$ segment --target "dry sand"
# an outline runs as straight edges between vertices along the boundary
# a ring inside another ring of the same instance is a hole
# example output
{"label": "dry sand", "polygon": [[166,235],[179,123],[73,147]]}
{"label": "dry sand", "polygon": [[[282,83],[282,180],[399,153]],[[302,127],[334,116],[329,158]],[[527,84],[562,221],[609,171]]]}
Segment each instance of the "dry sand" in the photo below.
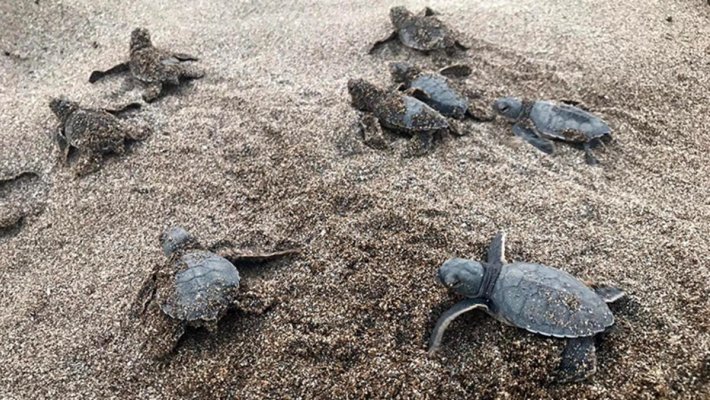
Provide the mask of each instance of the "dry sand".
{"label": "dry sand", "polygon": [[[359,115],[348,105],[347,78],[362,77],[388,85],[387,61],[404,58],[431,69],[445,61],[405,51],[367,56],[367,46],[389,32],[388,9],[397,2],[278,1],[143,1],[125,8],[122,2],[4,0],[0,10],[0,180],[28,170],[38,174],[0,185],[0,210],[18,209],[27,215],[19,225],[0,233],[0,398],[457,398],[577,398],[604,399],[707,398],[710,375],[710,272],[710,141],[708,112],[710,57],[710,8],[704,0],[599,1],[533,0],[429,3],[474,46],[457,60],[475,68],[465,85],[482,90],[487,100],[503,95],[582,100],[612,125],[617,141],[596,153],[603,166],[588,167],[581,152],[563,144],[551,158],[513,137],[507,123],[466,124],[469,136],[443,139],[430,156],[412,159],[398,157],[406,140],[396,140],[392,152],[364,147],[354,127]],[[583,279],[621,286],[630,298],[614,308],[618,323],[599,345],[599,371],[588,383],[551,385],[547,378],[558,362],[563,343],[502,325],[478,312],[453,322],[439,355],[428,357],[424,346],[438,314],[456,301],[433,278],[439,264],[452,255],[482,258],[487,243],[499,228],[509,232],[508,259],[540,262],[563,269]],[[159,231],[179,222],[207,243],[222,239],[267,249],[301,245],[302,256],[259,270],[243,270],[249,290],[277,302],[264,315],[228,314],[215,335],[198,330],[188,333],[175,354],[162,363],[145,359],[130,316],[130,305],[154,265],[164,261],[157,242]],[[126,91],[123,76],[91,86],[88,73],[126,58],[129,33],[136,25],[149,28],[157,45],[200,55],[208,75],[146,107],[133,117],[152,126],[155,133],[127,156],[110,158],[99,172],[78,180],[57,163],[57,151],[50,137],[56,122],[46,103],[60,93],[94,107],[141,99],[139,90]],[[405,2],[416,11],[424,2]]]}

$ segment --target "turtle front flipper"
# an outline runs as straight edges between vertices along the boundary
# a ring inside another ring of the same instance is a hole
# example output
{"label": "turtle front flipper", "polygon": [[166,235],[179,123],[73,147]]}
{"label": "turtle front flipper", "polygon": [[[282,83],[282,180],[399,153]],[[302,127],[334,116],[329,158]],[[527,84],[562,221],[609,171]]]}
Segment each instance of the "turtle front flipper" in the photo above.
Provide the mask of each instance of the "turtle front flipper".
{"label": "turtle front flipper", "polygon": [[593,335],[588,337],[584,337],[569,339],[563,352],[562,357],[557,373],[556,380],[561,383],[576,382],[584,380],[596,372],[596,352]]}
{"label": "turtle front flipper", "polygon": [[196,65],[186,64],[179,66],[179,72],[180,78],[189,79],[198,79],[203,78],[205,74],[204,70]]}
{"label": "turtle front flipper", "polygon": [[434,136],[432,131],[421,131],[415,133],[410,141],[409,150],[405,153],[405,157],[416,157],[423,156],[429,153],[433,147]]}
{"label": "turtle front flipper", "polygon": [[405,90],[404,89],[404,94],[415,98],[425,103],[426,103],[431,100],[430,96],[423,90],[419,88],[411,87]]}
{"label": "turtle front flipper", "polygon": [[505,244],[506,234],[503,232],[499,232],[494,238],[491,243],[488,249],[487,258],[487,262],[490,264],[505,264]]}
{"label": "turtle front flipper", "polygon": [[118,108],[104,108],[103,110],[115,116],[119,116],[123,113],[135,110],[141,109],[142,106],[141,103],[136,102],[132,102],[125,105],[121,106]]}
{"label": "turtle front flipper", "polygon": [[102,155],[97,152],[92,151],[84,149],[82,149],[77,157],[77,160],[74,169],[76,177],[82,177],[90,174],[100,169],[102,159],[103,159]]}
{"label": "turtle front flipper", "polygon": [[384,135],[384,133],[378,119],[373,114],[366,114],[359,120],[360,133],[364,144],[371,148],[379,150],[385,150],[389,148],[389,145]]}
{"label": "turtle front flipper", "polygon": [[598,286],[593,288],[595,292],[604,302],[609,303],[613,303],[621,299],[626,296],[626,293],[622,290],[618,288],[614,287],[606,286]]}
{"label": "turtle front flipper", "polygon": [[368,52],[368,54],[372,54],[380,47],[388,42],[394,40],[398,37],[398,33],[397,31],[393,31],[389,36],[385,38],[374,43]]}
{"label": "turtle front flipper", "polygon": [[300,253],[300,249],[289,249],[280,251],[260,253],[241,253],[233,249],[225,249],[216,253],[222,257],[233,263],[251,263],[255,264],[260,263],[265,263],[277,260],[283,258],[299,254]]}
{"label": "turtle front flipper", "polygon": [[423,8],[423,9],[421,12],[422,15],[426,17],[438,15],[439,13],[427,6]]}
{"label": "turtle front flipper", "polygon": [[536,134],[530,129],[519,124],[515,124],[512,129],[515,135],[521,138],[541,151],[547,154],[554,154],[554,144],[549,140],[541,137]]}
{"label": "turtle front flipper", "polygon": [[488,311],[488,307],[485,301],[478,299],[465,299],[456,304],[441,315],[434,328],[430,337],[428,353],[433,354],[440,347],[444,332],[452,321],[463,313],[479,308],[481,308]]}
{"label": "turtle front flipper", "polygon": [[89,78],[89,83],[94,83],[99,80],[109,75],[125,72],[129,70],[129,62],[125,62],[116,65],[104,71],[96,70],[92,72]]}
{"label": "turtle front flipper", "polygon": [[585,154],[585,161],[588,165],[593,166],[595,166],[599,164],[598,160],[591,150],[591,146],[589,142],[584,142],[583,147]]}
{"label": "turtle front flipper", "polygon": [[463,64],[455,64],[443,68],[439,70],[439,74],[448,77],[459,78],[463,78],[472,75],[472,69],[470,66]]}

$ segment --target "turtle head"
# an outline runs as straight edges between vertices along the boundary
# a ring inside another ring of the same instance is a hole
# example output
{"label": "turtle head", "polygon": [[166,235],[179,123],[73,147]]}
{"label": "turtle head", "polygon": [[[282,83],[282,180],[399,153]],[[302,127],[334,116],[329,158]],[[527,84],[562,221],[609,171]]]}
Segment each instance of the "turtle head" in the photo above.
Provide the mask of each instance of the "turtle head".
{"label": "turtle head", "polygon": [[390,19],[393,25],[397,28],[399,28],[404,25],[405,22],[409,20],[412,16],[411,12],[403,6],[397,6],[390,9]]}
{"label": "turtle head", "polygon": [[492,107],[494,112],[499,115],[507,119],[512,121],[516,121],[520,119],[523,115],[524,108],[522,100],[518,98],[512,97],[504,97],[506,98],[501,98],[495,101]]}
{"label": "turtle head", "polygon": [[394,62],[389,64],[389,69],[392,77],[395,82],[410,82],[417,75],[421,72],[418,68],[411,64],[406,62]]}
{"label": "turtle head", "polygon": [[131,32],[130,50],[133,51],[140,50],[140,49],[152,46],[151,37],[150,39],[150,34],[147,29],[143,28],[136,28]]}
{"label": "turtle head", "polygon": [[58,98],[54,98],[50,101],[49,106],[53,112],[61,121],[65,121],[73,112],[79,108],[79,104],[75,102],[69,100],[64,97],[60,97]]}
{"label": "turtle head", "polygon": [[198,247],[199,245],[196,239],[182,227],[176,226],[169,229],[162,233],[160,237],[161,246],[165,255],[170,256],[176,252],[193,248]]}
{"label": "turtle head", "polygon": [[484,268],[482,264],[476,261],[458,258],[453,258],[446,261],[439,269],[437,275],[438,281],[450,290],[466,297],[474,297],[478,294],[482,283],[484,272]]}
{"label": "turtle head", "polygon": [[362,79],[350,79],[348,82],[348,90],[351,96],[352,106],[361,111],[373,111],[373,103],[382,93],[382,91],[374,85]]}

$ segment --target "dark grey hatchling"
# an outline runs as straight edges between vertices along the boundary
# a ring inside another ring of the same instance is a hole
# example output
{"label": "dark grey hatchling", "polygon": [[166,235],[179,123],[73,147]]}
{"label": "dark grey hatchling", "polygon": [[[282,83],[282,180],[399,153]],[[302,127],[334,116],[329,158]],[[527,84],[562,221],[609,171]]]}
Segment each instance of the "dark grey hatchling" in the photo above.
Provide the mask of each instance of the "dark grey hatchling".
{"label": "dark grey hatchling", "polygon": [[362,79],[351,79],[348,83],[348,90],[351,96],[353,107],[361,111],[370,113],[364,117],[362,121],[366,142],[368,137],[381,137],[381,127],[395,131],[413,137],[411,155],[424,155],[431,150],[435,135],[446,132],[456,135],[460,135],[457,127],[438,112],[416,98],[404,94],[398,91],[386,91]]}
{"label": "dark grey hatchling", "polygon": [[513,97],[505,97],[495,101],[492,108],[495,112],[514,123],[513,130],[515,134],[545,153],[550,154],[554,153],[554,145],[550,139],[580,144],[584,147],[586,162],[591,165],[597,165],[598,161],[591,151],[591,147],[605,138],[611,138],[611,128],[600,118],[586,111],[572,105],[550,101],[528,101]]}
{"label": "dark grey hatchling", "polygon": [[480,121],[490,121],[494,119],[481,110],[475,110],[470,102],[472,97],[481,97],[477,94],[464,96],[448,78],[463,78],[470,75],[472,71],[468,65],[452,65],[435,72],[426,72],[407,62],[395,62],[390,64],[390,72],[394,81],[402,84],[399,88],[409,95],[422,101],[445,116],[460,119],[467,117]]}
{"label": "dark grey hatchling", "polygon": [[596,370],[595,335],[601,333],[614,324],[614,317],[607,304],[618,300],[626,294],[618,288],[600,287],[593,289],[566,272],[540,264],[518,262],[507,263],[504,256],[505,244],[505,235],[499,232],[490,245],[486,262],[456,258],[446,261],[438,271],[438,280],[449,289],[465,298],[447,311],[438,319],[430,338],[429,352],[433,354],[439,347],[445,330],[456,317],[468,311],[480,308],[503,323],[521,328],[541,335],[568,339],[558,370],[558,382],[582,381],[592,375]]}
{"label": "dark grey hatchling", "polygon": [[184,79],[197,79],[204,76],[204,72],[192,62],[199,61],[197,57],[183,53],[177,53],[161,49],[153,46],[149,32],[142,28],[137,28],[131,34],[129,61],[121,63],[105,71],[93,71],[88,81],[93,83],[108,75],[128,71],[134,79],[145,86],[143,97],[146,102],[152,102],[160,96],[166,84],[177,86]]}
{"label": "dark grey hatchling", "polygon": [[436,14],[431,8],[427,7],[419,14],[414,14],[401,5],[390,9],[389,15],[395,30],[386,38],[375,43],[372,47],[369,52],[372,53],[381,46],[386,43],[395,40],[399,40],[402,45],[419,51],[428,52],[440,50],[444,50],[447,54],[452,54],[457,50],[466,50],[469,48],[462,44],[458,38],[458,34],[448,27],[440,20],[435,16]]}
{"label": "dark grey hatchling", "polygon": [[127,141],[136,141],[144,139],[150,132],[148,128],[129,124],[116,117],[127,111],[140,108],[140,103],[131,103],[116,109],[97,109],[81,107],[78,103],[62,97],[51,99],[49,106],[59,120],[58,130],[56,136],[56,140],[63,155],[63,162],[68,162],[70,153],[74,152],[77,156],[77,161],[74,167],[76,174],[80,176],[96,171],[100,166],[104,155],[111,154],[123,154],[126,149]]}
{"label": "dark grey hatchling", "polygon": [[240,274],[232,262],[262,263],[293,254],[296,250],[256,254],[236,253],[230,250],[217,254],[208,250],[184,229],[180,227],[173,227],[162,234],[160,239],[163,252],[169,259],[168,263],[158,266],[140,290],[133,310],[142,317],[146,324],[147,347],[149,355],[159,358],[169,354],[175,347],[187,326],[205,328],[212,332],[216,330],[218,322],[230,308],[239,308],[238,294],[240,285]]}

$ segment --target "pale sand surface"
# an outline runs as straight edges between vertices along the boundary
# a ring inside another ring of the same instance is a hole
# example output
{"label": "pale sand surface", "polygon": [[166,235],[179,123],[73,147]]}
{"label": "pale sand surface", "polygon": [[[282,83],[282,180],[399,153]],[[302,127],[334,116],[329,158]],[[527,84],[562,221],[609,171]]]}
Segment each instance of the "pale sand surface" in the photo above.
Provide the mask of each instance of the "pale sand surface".
{"label": "pale sand surface", "polygon": [[[579,150],[561,144],[551,158],[513,137],[507,123],[465,123],[467,137],[442,139],[431,156],[402,160],[405,139],[396,140],[391,151],[372,150],[361,143],[346,88],[347,78],[362,77],[383,85],[390,84],[386,62],[403,58],[433,70],[445,61],[406,51],[367,56],[368,45],[389,32],[388,9],[396,2],[293,1],[143,1],[126,8],[122,2],[4,0],[0,10],[0,180],[27,170],[38,174],[0,187],[0,210],[19,209],[27,215],[19,228],[0,235],[0,398],[448,398],[578,398],[603,399],[707,398],[710,375],[710,159],[710,79],[710,8],[704,0],[625,1],[607,0],[430,1],[443,20],[461,31],[473,48],[455,60],[475,68],[465,85],[483,91],[486,100],[509,94],[540,98],[581,100],[612,125],[616,141],[596,152],[602,166],[590,168]],[[588,280],[617,285],[628,291],[629,299],[614,307],[618,323],[599,345],[599,372],[588,382],[567,386],[547,383],[557,363],[564,343],[505,326],[479,312],[464,316],[451,325],[438,356],[426,356],[426,340],[438,315],[457,300],[433,280],[438,265],[452,255],[482,258],[489,239],[501,228],[509,233],[508,259],[546,263]],[[302,256],[259,270],[244,271],[248,289],[277,301],[274,307],[260,316],[230,312],[213,335],[200,330],[189,332],[173,356],[160,363],[145,358],[130,315],[130,305],[154,265],[164,261],[156,238],[166,226],[181,223],[207,243],[226,238],[246,246],[270,249],[301,245]],[[140,99],[140,90],[126,91],[123,76],[92,85],[86,81],[92,69],[107,67],[126,58],[130,30],[138,26],[149,28],[157,45],[198,55],[208,75],[147,106],[130,118],[151,125],[155,133],[125,156],[109,158],[99,172],[78,180],[57,162],[57,151],[50,137],[57,122],[47,106],[50,97],[62,94],[96,107]],[[405,2],[414,11],[424,2]]]}

